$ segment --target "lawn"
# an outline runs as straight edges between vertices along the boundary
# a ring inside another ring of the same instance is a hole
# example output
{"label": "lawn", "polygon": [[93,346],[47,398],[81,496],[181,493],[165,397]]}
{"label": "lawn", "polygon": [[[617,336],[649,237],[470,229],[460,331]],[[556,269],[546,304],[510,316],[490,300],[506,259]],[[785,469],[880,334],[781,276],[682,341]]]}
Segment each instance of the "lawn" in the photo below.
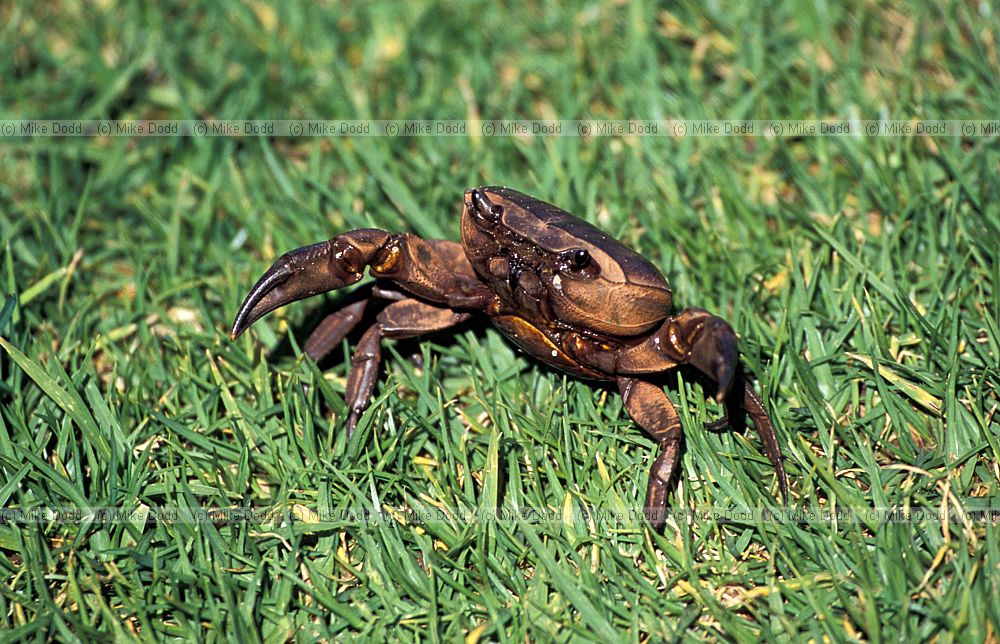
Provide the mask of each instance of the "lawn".
{"label": "lawn", "polygon": [[[969,511],[1000,507],[1000,149],[996,136],[715,137],[711,136],[484,136],[474,126],[486,119],[1000,119],[1000,20],[989,2],[682,3],[662,9],[650,3],[268,3],[258,0],[74,3],[53,1],[0,4],[0,119],[456,119],[471,122],[469,136],[261,137],[0,137],[0,595],[0,636],[12,639],[412,639],[485,641],[702,639],[735,640],[997,641],[1000,621],[1000,524]],[[776,480],[754,430],[706,431],[722,411],[688,372],[665,378],[687,434],[681,474],[669,500],[676,510],[746,510],[746,520],[678,513],[658,535],[638,518],[655,444],[629,418],[616,391],[544,368],[482,322],[415,342],[388,343],[375,400],[348,441],[342,428],[349,341],[317,367],[299,349],[340,294],[314,298],[280,309],[233,343],[227,332],[245,292],[282,252],[366,226],[456,240],[463,190],[502,183],[558,204],[615,235],[659,265],[675,290],[675,306],[702,306],[728,319],[739,334],[743,364],[763,394],[785,453],[793,508],[838,513],[834,519],[775,522],[760,510],[778,505]],[[10,512],[33,508],[80,509],[79,518],[31,520]],[[217,520],[210,508],[245,509],[246,520]],[[83,511],[92,508],[128,510],[128,520]]]}

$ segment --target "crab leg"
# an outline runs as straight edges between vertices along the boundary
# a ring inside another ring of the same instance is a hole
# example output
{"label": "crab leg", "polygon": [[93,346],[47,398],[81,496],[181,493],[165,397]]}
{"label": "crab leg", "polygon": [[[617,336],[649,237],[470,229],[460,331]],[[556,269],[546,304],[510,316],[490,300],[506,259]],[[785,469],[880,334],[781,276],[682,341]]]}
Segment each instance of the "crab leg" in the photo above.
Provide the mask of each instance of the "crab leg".
{"label": "crab leg", "polygon": [[744,378],[744,408],[753,420],[755,426],[761,436],[765,448],[765,452],[775,471],[783,503],[787,506],[788,500],[788,483],[783,465],[781,449],[776,437],[774,428],[759,396],[750,383]]}
{"label": "crab leg", "polygon": [[650,471],[644,513],[654,530],[662,528],[666,518],[667,497],[669,484],[677,469],[682,441],[682,427],[675,407],[661,388],[649,382],[635,378],[619,377],[617,381],[624,404],[631,417],[660,445],[660,453],[654,461]]}
{"label": "crab leg", "polygon": [[787,505],[788,499],[788,487],[786,475],[784,470],[781,450],[771,421],[763,405],[763,401],[741,372],[738,378],[742,381],[724,402],[722,419],[705,424],[705,428],[713,431],[725,429],[732,424],[731,409],[739,409],[738,404],[735,400],[739,388],[743,390],[743,403],[742,408],[751,418],[763,442],[765,453],[775,471],[783,503]]}
{"label": "crab leg", "polygon": [[448,328],[468,319],[472,314],[430,304],[410,298],[391,303],[377,316],[376,321],[363,335],[357,346],[351,363],[345,395],[345,401],[349,411],[345,425],[349,437],[364,410],[368,407],[377,377],[381,356],[381,342],[383,338],[399,339],[412,337]]}
{"label": "crab leg", "polygon": [[367,298],[351,304],[327,316],[311,334],[303,347],[304,351],[314,362],[318,362],[343,340],[360,321],[369,300]]}
{"label": "crab leg", "polygon": [[661,372],[681,364],[689,364],[717,382],[716,400],[725,403],[726,418],[708,425],[709,429],[719,429],[729,424],[729,409],[739,407],[736,398],[742,390],[743,405],[761,436],[768,457],[775,471],[783,501],[787,504],[787,482],[780,449],[773,426],[760,398],[746,379],[739,366],[736,334],[726,321],[702,309],[688,308],[666,319],[659,330],[640,343],[624,349],[615,359],[614,369],[617,373],[634,375]]}

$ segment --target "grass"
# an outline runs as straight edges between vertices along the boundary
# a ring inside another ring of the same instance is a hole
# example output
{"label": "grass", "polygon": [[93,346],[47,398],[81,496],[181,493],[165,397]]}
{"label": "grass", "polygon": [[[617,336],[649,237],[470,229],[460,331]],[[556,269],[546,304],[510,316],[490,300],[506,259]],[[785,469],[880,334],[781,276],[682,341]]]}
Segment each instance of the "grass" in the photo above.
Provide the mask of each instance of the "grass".
{"label": "grass", "polygon": [[[227,523],[144,520],[0,524],[0,628],[9,639],[354,638],[515,641],[557,639],[996,640],[1000,621],[1000,534],[990,521],[671,522],[662,536],[627,516],[643,497],[653,444],[628,418],[616,393],[540,367],[485,325],[389,347],[377,398],[349,442],[340,428],[345,367],[340,355],[318,367],[301,358],[298,347],[336,297],[308,300],[278,311],[234,344],[225,332],[246,290],[279,253],[367,225],[455,239],[461,191],[476,184],[506,184],[557,203],[616,234],[664,268],[680,306],[701,305],[730,319],[775,421],[797,508],[941,510],[999,506],[1000,156],[995,138],[471,138],[45,138],[0,140],[0,507],[247,508],[295,512],[298,518]],[[13,3],[0,6],[0,116],[11,118],[996,118],[1000,97],[997,18],[987,3],[755,3],[657,8],[650,4],[448,3],[267,4],[259,0],[169,3],[160,9],[105,0],[92,3]],[[682,477],[670,500],[675,508],[759,508],[775,504],[775,480],[754,433],[701,431],[718,413],[696,382],[669,388],[687,430]],[[402,509],[496,509],[548,508],[555,522],[413,522]],[[380,521],[327,520],[340,509],[388,511]],[[581,518],[582,511],[626,513],[620,523]]]}

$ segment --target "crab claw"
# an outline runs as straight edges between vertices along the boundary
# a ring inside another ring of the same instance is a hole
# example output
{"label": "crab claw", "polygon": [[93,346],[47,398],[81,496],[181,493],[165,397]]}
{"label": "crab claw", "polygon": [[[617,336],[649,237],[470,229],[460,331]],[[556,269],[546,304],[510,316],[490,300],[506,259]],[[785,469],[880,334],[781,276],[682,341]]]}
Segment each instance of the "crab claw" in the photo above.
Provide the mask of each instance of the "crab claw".
{"label": "crab claw", "polygon": [[702,327],[691,348],[689,363],[713,379],[718,385],[716,400],[721,402],[727,396],[736,368],[738,357],[736,336],[731,326],[719,317],[711,316],[704,320]]}
{"label": "crab claw", "polygon": [[358,251],[345,243],[342,247],[335,239],[290,251],[278,259],[264,274],[253,287],[240,307],[231,330],[231,338],[235,339],[256,321],[268,313],[286,304],[354,283],[361,279],[364,264],[357,266],[347,258],[348,250]]}

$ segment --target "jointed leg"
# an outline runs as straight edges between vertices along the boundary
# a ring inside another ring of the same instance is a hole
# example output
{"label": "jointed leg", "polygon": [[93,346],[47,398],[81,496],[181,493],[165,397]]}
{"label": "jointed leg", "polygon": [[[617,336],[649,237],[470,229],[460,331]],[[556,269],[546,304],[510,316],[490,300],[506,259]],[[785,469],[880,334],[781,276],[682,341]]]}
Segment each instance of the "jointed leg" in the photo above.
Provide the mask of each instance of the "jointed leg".
{"label": "jointed leg", "polygon": [[659,530],[665,522],[668,490],[670,482],[677,468],[682,440],[682,430],[678,414],[664,391],[659,387],[645,381],[633,378],[619,377],[617,381],[624,404],[630,415],[660,446],[660,453],[654,461],[650,471],[647,493],[645,503],[645,514],[654,530]]}
{"label": "jointed leg", "polygon": [[371,290],[371,297],[350,304],[324,318],[320,324],[310,335],[304,347],[304,351],[313,361],[318,362],[339,344],[356,326],[361,320],[367,305],[372,298],[394,301],[410,298],[404,293],[375,283]]}
{"label": "jointed leg", "polygon": [[471,313],[459,312],[413,299],[405,299],[390,304],[377,316],[376,321],[363,335],[357,346],[351,363],[345,395],[345,401],[349,411],[345,424],[349,436],[352,432],[359,418],[369,404],[376,380],[381,359],[381,339],[386,338],[399,339],[417,336],[430,332],[442,330],[455,325],[471,317]]}
{"label": "jointed leg", "polygon": [[[754,425],[761,437],[766,455],[771,463],[776,475],[783,503],[787,505],[788,499],[788,489],[787,478],[784,470],[781,451],[774,428],[759,396],[744,375],[740,373],[739,380],[735,385],[743,390],[742,400],[744,408],[753,421]],[[724,429],[730,425],[730,408],[738,403],[734,400],[738,394],[736,389],[724,402],[722,419],[705,424],[705,428],[711,430],[719,430]]]}
{"label": "jointed leg", "polygon": [[340,343],[343,339],[360,321],[368,302],[367,298],[351,304],[327,316],[312,333],[307,340],[304,347],[304,351],[313,361],[318,362]]}
{"label": "jointed leg", "polygon": [[765,452],[775,471],[783,503],[787,506],[788,500],[788,487],[787,480],[783,465],[781,450],[777,440],[774,428],[759,396],[748,381],[744,377],[744,393],[743,404],[748,414],[753,420],[755,426],[760,434],[765,448]]}
{"label": "jointed leg", "polygon": [[714,429],[727,426],[729,409],[735,409],[741,395],[744,407],[753,420],[764,442],[765,451],[775,470],[783,500],[787,503],[787,482],[774,429],[760,398],[746,380],[739,367],[737,338],[734,330],[726,321],[702,309],[688,308],[666,319],[659,330],[652,334],[644,341],[621,352],[614,362],[615,373],[638,374],[662,372],[684,363],[696,368],[718,384],[715,399],[725,402],[726,416],[722,421],[711,423],[707,426]]}

